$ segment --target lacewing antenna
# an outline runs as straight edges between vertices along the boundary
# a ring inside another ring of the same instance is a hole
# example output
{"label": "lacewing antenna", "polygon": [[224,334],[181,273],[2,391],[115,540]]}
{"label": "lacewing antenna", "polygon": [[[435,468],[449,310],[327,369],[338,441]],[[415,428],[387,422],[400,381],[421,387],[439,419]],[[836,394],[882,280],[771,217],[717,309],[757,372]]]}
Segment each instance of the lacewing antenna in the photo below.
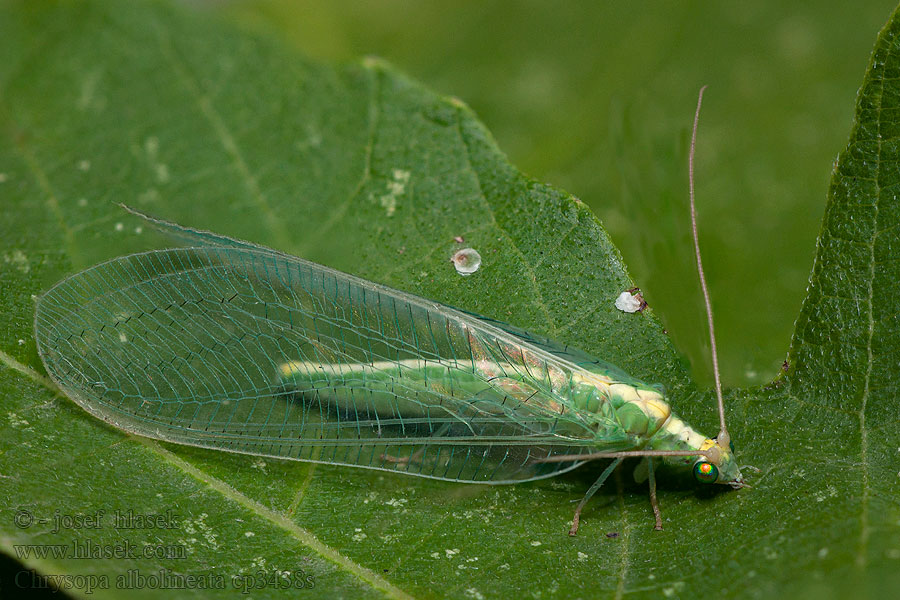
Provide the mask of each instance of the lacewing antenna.
{"label": "lacewing antenna", "polygon": [[698,273],[704,298],[709,330],[711,349],[720,424],[720,429],[717,440],[720,445],[727,448],[730,442],[730,437],[726,426],[722,391],[713,316],[710,298],[703,268],[699,243],[695,202],[694,169],[695,150],[700,111],[704,92],[707,86],[703,86],[699,91],[697,105],[694,118],[689,155],[689,189],[692,232]]}

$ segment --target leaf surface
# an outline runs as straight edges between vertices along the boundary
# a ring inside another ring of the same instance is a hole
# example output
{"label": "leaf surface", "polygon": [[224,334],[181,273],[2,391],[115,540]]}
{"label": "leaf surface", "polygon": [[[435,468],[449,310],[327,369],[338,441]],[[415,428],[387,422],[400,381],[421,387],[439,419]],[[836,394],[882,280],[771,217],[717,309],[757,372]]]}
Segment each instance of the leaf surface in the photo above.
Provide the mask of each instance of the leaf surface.
{"label": "leaf surface", "polygon": [[[47,384],[33,344],[33,297],[59,279],[104,259],[170,244],[116,207],[122,201],[166,219],[261,243],[382,283],[508,322],[584,349],[643,379],[665,384],[675,407],[704,432],[716,431],[710,397],[699,398],[653,312],[629,315],[614,309],[613,299],[632,284],[620,257],[592,213],[571,196],[524,177],[505,160],[488,133],[462,103],[436,95],[376,60],[332,68],[312,63],[270,39],[158,4],[97,2],[58,5],[5,4],[0,15],[0,191],[2,195],[0,288],[2,421],[0,440],[0,547],[13,556],[23,544],[157,544],[185,552],[184,558],[20,558],[41,573],[107,575],[93,597],[118,597],[116,577],[133,569],[146,575],[166,570],[224,580],[224,590],[186,589],[183,596],[227,595],[256,572],[311,574],[317,595],[363,597],[656,596],[797,597],[855,587],[874,594],[895,584],[900,550],[897,462],[898,262],[900,212],[896,199],[899,53],[896,24],[883,31],[859,101],[858,124],[835,173],[809,293],[794,336],[789,373],[767,389],[734,391],[729,398],[730,424],[742,459],[762,469],[750,491],[711,493],[684,482],[683,473],[663,473],[660,492],[666,530],[654,533],[645,492],[624,472],[588,507],[578,538],[565,536],[573,507],[597,473],[586,469],[548,481],[501,487],[450,484],[342,468],[273,461],[165,445],[125,435],[91,417]],[[168,528],[134,529],[110,526],[114,511],[169,515]],[[459,276],[448,259],[459,246],[456,236],[480,252],[484,264],[470,277]],[[53,529],[53,515],[94,515],[103,510],[102,527]],[[276,596],[282,573],[253,592],[256,597]],[[17,510],[51,521],[16,527]],[[143,598],[160,595],[149,585],[134,585]]]}

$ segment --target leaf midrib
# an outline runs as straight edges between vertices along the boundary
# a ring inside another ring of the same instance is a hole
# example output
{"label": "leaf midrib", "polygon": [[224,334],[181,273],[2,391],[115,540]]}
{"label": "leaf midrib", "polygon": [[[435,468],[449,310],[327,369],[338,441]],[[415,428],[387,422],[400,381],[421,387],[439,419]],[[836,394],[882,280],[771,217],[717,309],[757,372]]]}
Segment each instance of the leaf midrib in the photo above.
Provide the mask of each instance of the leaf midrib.
{"label": "leaf midrib", "polygon": [[[881,172],[883,142],[881,132],[882,119],[877,119],[876,143],[877,151],[876,174],[874,183],[875,197],[873,204],[873,232],[868,241],[869,258],[868,262],[867,295],[867,314],[866,369],[858,416],[860,431],[860,459],[862,467],[862,488],[860,518],[860,530],[856,563],[859,568],[865,568],[868,558],[868,543],[870,534],[869,513],[870,487],[869,483],[868,434],[865,414],[870,393],[870,385],[874,359],[873,351],[874,323],[873,288],[876,262],[875,257],[875,243],[878,233],[878,225],[881,196],[880,176]],[[884,74],[879,78],[880,88],[878,96],[878,112],[881,113],[884,91]],[[869,68],[874,69],[877,52],[873,57]]]}

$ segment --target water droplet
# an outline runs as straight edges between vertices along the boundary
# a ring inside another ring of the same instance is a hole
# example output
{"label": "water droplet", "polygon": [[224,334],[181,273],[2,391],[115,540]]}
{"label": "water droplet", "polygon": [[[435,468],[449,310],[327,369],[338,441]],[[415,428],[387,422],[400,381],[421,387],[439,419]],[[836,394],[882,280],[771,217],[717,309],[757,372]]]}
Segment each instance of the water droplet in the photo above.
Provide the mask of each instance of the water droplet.
{"label": "water droplet", "polygon": [[465,276],[473,273],[479,269],[482,261],[480,254],[475,250],[471,248],[466,248],[455,252],[451,260],[457,272]]}

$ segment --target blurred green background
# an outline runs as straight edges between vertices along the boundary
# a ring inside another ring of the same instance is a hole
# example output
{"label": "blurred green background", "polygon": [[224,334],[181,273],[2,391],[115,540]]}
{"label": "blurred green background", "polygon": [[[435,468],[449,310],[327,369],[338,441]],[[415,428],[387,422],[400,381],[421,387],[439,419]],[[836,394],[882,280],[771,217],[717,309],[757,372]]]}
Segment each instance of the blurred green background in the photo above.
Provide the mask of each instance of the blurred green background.
{"label": "blurred green background", "polygon": [[782,364],[809,276],[832,164],[848,137],[857,93],[875,36],[894,8],[894,1],[787,3],[775,0],[744,3],[694,2],[571,2],[515,1],[420,2],[409,0],[305,2],[290,0],[247,1],[195,0],[189,3],[275,34],[314,58],[333,62],[378,54],[440,93],[458,97],[473,107],[515,165],[531,176],[568,190],[592,207],[619,246],[634,277],[703,385],[711,383],[704,315],[692,257],[687,204],[687,146],[697,91],[709,84],[700,124],[697,181],[702,247],[715,310],[724,382],[734,386],[770,381]]}

